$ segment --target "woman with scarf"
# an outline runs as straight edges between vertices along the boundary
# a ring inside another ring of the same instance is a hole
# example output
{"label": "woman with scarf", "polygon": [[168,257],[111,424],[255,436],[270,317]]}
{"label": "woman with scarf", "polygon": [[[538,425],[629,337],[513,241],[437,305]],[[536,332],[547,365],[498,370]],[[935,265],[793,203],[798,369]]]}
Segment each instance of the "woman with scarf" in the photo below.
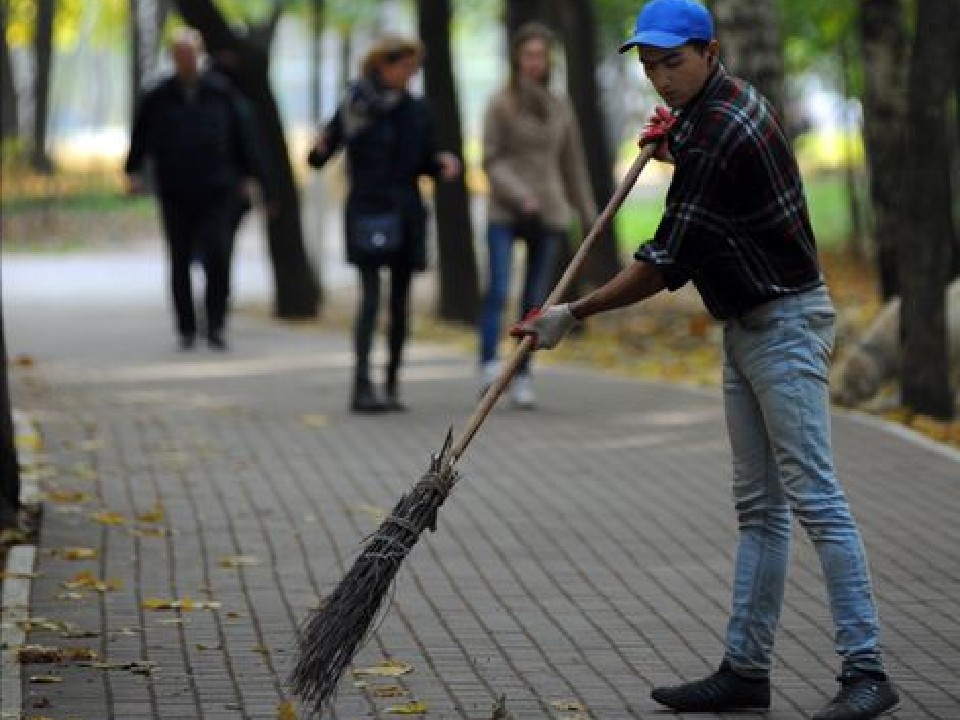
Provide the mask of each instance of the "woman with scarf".
{"label": "woman with scarf", "polygon": [[[590,226],[596,217],[596,207],[581,146],[577,122],[569,100],[550,91],[552,38],[550,30],[537,22],[520,26],[512,42],[509,86],[493,96],[485,113],[483,139],[483,163],[489,182],[488,229],[487,233],[489,282],[482,309],[479,333],[481,393],[495,380],[500,370],[497,358],[501,317],[509,295],[514,239],[522,239],[526,245],[526,268],[522,292],[520,316],[541,305],[548,293],[558,255],[567,238],[575,211],[583,228]],[[528,355],[512,385],[512,399],[517,408],[532,408],[535,402]]]}
{"label": "woman with scarf", "polygon": [[[433,118],[425,102],[408,93],[408,83],[420,67],[425,50],[420,42],[388,34],[375,41],[361,62],[361,76],[349,86],[339,108],[318,136],[307,160],[312,167],[321,168],[341,147],[346,150],[350,186],[346,204],[346,258],[358,268],[361,292],[354,326],[355,368],[351,408],[355,412],[367,413],[406,409],[400,399],[398,375],[408,331],[410,286],[413,273],[426,270],[426,212],[417,184],[421,175],[447,180],[457,177],[461,166],[457,156],[436,150]],[[388,346],[389,350],[384,397],[377,393],[371,380],[369,358],[380,301],[380,276],[382,267],[390,269]]]}

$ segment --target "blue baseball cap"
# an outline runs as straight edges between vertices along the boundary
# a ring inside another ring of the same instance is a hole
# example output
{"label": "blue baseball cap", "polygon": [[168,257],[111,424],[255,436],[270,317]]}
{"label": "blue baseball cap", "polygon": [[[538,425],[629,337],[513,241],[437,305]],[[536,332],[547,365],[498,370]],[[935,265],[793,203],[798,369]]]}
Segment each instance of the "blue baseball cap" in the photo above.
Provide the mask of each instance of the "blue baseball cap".
{"label": "blue baseball cap", "polygon": [[681,46],[691,40],[711,41],[714,36],[714,25],[709,11],[701,4],[692,0],[651,0],[641,10],[637,16],[634,33],[620,48],[621,54],[639,45],[648,45],[661,48],[673,48]]}

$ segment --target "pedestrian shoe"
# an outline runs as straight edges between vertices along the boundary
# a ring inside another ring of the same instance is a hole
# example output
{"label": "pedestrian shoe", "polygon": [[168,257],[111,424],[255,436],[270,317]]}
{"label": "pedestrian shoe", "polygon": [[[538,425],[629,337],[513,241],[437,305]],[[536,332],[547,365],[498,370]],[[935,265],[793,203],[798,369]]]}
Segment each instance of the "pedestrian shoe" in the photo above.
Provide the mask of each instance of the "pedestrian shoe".
{"label": "pedestrian shoe", "polygon": [[208,334],[208,343],[211,348],[218,351],[224,351],[228,348],[223,333],[220,331],[210,331]]}
{"label": "pedestrian shoe", "polygon": [[533,409],[536,405],[535,392],[534,394],[532,379],[527,373],[516,377],[513,382],[511,387],[512,401],[514,406],[519,409]]}
{"label": "pedestrian shoe", "polygon": [[679,712],[713,712],[764,711],[770,708],[770,684],[768,678],[752,679],[737,675],[725,659],[718,671],[704,679],[675,686],[654,688],[650,696],[657,702]]}
{"label": "pedestrian shoe", "polygon": [[388,382],[385,391],[385,399],[384,403],[387,411],[396,412],[406,412],[409,408],[399,399],[399,389],[397,384]]}
{"label": "pedestrian shoe", "polygon": [[179,339],[179,349],[182,351],[189,351],[194,349],[195,345],[195,336],[187,334],[185,335],[181,335]]}
{"label": "pedestrian shoe", "polygon": [[357,380],[355,384],[350,408],[353,412],[362,413],[380,413],[384,412],[388,409],[386,404],[377,397],[372,384],[369,380]]}
{"label": "pedestrian shoe", "polygon": [[839,692],[829,704],[814,716],[814,720],[871,720],[893,709],[899,702],[899,696],[894,686],[882,673],[872,674],[853,669],[845,670],[837,678],[841,685]]}
{"label": "pedestrian shoe", "polygon": [[500,374],[501,367],[499,361],[494,360],[481,363],[479,378],[479,387],[478,398],[482,399],[485,394],[498,378]]}

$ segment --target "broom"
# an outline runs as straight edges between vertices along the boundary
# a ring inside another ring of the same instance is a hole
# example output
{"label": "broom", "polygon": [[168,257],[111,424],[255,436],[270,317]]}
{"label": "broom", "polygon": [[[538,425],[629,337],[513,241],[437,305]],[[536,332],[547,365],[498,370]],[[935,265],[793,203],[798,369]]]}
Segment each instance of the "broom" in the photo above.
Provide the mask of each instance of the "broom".
{"label": "broom", "polygon": [[[498,377],[485,393],[467,423],[466,429],[454,444],[451,427],[440,451],[432,456],[426,474],[397,504],[370,539],[358,558],[333,592],[324,598],[302,627],[297,650],[297,659],[289,679],[293,692],[320,713],[323,705],[334,693],[338,683],[376,617],[402,562],[425,529],[435,530],[438,511],[460,477],[454,467],[517,370],[524,356],[533,349],[535,339],[530,334],[521,340]],[[543,306],[550,307],[565,293],[595,241],[606,229],[655,151],[656,143],[650,143],[641,152],[583,242]]]}

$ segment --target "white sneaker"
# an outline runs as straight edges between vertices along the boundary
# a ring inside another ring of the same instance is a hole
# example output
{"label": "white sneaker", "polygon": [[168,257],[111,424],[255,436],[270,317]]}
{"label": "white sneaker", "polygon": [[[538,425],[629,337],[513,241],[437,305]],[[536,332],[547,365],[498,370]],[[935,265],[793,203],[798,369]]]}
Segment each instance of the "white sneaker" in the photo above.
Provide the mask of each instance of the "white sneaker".
{"label": "white sneaker", "polygon": [[480,370],[479,381],[479,398],[483,396],[500,375],[501,367],[499,361],[493,360],[482,363]]}
{"label": "white sneaker", "polygon": [[511,389],[512,393],[512,400],[515,407],[519,409],[533,409],[536,405],[535,395],[531,375],[518,375],[513,381]]}

